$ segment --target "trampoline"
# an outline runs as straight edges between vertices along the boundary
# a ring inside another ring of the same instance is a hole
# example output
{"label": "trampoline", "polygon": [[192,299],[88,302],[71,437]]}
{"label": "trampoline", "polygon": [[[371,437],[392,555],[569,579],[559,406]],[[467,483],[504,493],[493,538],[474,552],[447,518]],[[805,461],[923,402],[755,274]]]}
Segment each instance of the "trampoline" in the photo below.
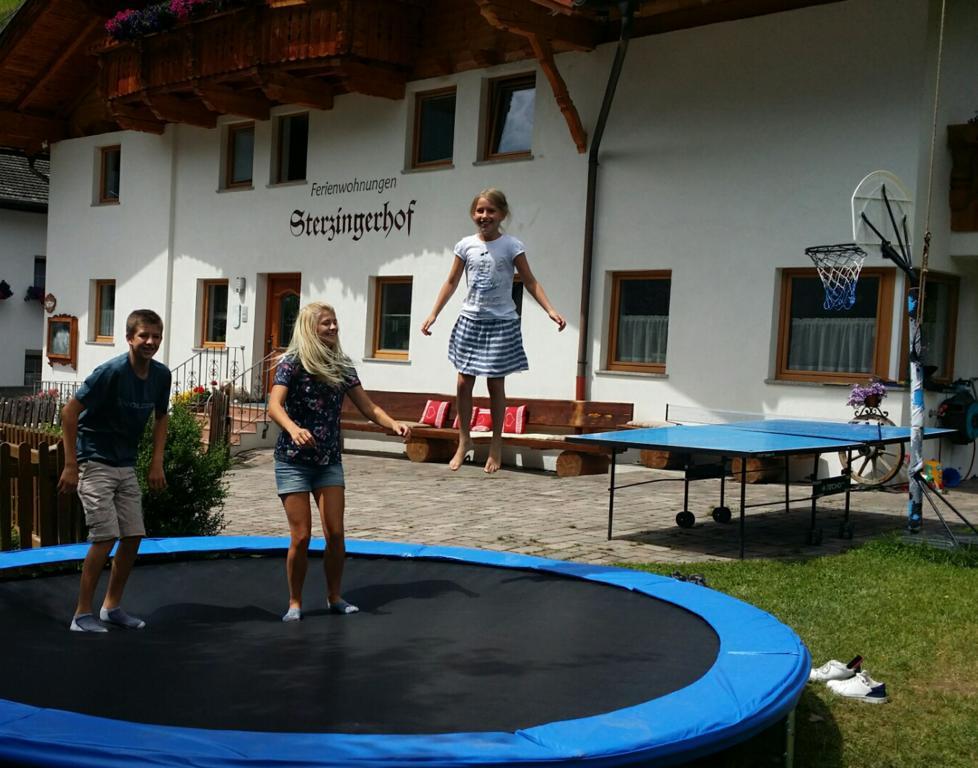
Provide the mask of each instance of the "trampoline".
{"label": "trampoline", "polygon": [[179,765],[198,766],[428,766],[682,763],[740,742],[789,716],[807,681],[811,656],[795,632],[757,608],[701,586],[641,572],[498,552],[379,542],[349,542],[344,594],[362,609],[356,616],[335,616],[322,609],[324,587],[318,559],[310,564],[303,621],[284,625],[286,538],[213,537],[145,540],[126,592],[126,608],[148,621],[144,631],[89,635],[67,631],[86,545],[69,545],[0,554],[0,763],[87,766]]}

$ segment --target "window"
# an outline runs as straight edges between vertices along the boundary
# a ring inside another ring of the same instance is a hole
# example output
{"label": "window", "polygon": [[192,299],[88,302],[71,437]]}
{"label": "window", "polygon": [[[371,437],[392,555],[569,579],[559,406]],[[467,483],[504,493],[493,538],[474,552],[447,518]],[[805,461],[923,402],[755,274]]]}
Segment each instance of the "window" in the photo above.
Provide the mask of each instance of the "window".
{"label": "window", "polygon": [[48,361],[53,365],[58,364],[74,367],[77,354],[77,318],[73,316],[63,315],[48,317],[48,324],[46,340]]}
{"label": "window", "polygon": [[254,123],[229,126],[227,134],[226,163],[226,173],[225,184],[226,188],[245,187],[251,187],[253,177]]}
{"label": "window", "polygon": [[121,147],[117,146],[103,147],[100,151],[100,170],[99,193],[99,202],[103,204],[119,203],[120,177]]}
{"label": "window", "polygon": [[890,337],[895,279],[894,269],[878,268],[864,268],[858,281],[855,306],[842,312],[823,309],[824,289],[815,269],[786,269],[782,271],[777,374],[779,379],[847,383],[872,376],[888,379]]}
{"label": "window", "polygon": [[[923,366],[937,366],[929,378],[939,383],[950,384],[954,377],[954,362],[959,286],[959,277],[928,271],[923,300],[924,316],[921,325]],[[896,378],[902,381],[907,379],[909,366],[907,337],[908,329],[904,310],[900,368]],[[905,290],[903,307],[906,307],[907,292]]]}
{"label": "window", "polygon": [[442,90],[417,94],[415,105],[414,147],[411,167],[418,168],[448,166],[452,163],[455,121],[456,89]]}
{"label": "window", "polygon": [[532,142],[535,100],[535,75],[523,75],[515,77],[490,81],[487,137],[485,159],[500,159],[529,156]]}
{"label": "window", "polygon": [[209,280],[203,282],[203,326],[201,338],[201,347],[224,347],[226,342],[228,297],[228,280]]}
{"label": "window", "polygon": [[34,267],[33,286],[42,290],[42,292],[45,288],[46,282],[46,261],[45,257],[39,256],[34,257]]}
{"label": "window", "polygon": [[41,382],[42,370],[42,358],[41,351],[37,350],[26,350],[24,361],[24,386],[35,387]]}
{"label": "window", "polygon": [[619,370],[661,373],[665,371],[671,285],[671,271],[645,271],[612,273],[612,290],[608,364],[608,370]]}
{"label": "window", "polygon": [[94,341],[99,342],[112,342],[114,335],[114,319],[115,289],[116,285],[114,280],[96,280],[95,285],[95,310],[94,314],[95,322]]}
{"label": "window", "polygon": [[278,119],[277,132],[277,169],[275,177],[275,183],[279,183],[306,180],[309,119],[308,113],[283,116]]}
{"label": "window", "polygon": [[412,280],[409,276],[395,278],[377,278],[376,309],[375,313],[373,355],[378,358],[399,359],[407,359],[409,346],[411,301],[412,297]]}

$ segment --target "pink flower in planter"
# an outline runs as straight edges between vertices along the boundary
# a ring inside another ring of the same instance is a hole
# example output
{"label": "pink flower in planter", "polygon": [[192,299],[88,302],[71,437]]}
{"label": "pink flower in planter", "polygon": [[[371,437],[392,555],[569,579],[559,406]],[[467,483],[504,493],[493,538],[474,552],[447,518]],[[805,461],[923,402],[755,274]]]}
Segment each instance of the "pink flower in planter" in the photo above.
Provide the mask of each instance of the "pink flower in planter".
{"label": "pink flower in planter", "polygon": [[169,7],[171,12],[179,21],[185,21],[189,19],[197,9],[208,4],[209,0],[170,0]]}
{"label": "pink flower in planter", "polygon": [[111,19],[106,22],[105,27],[106,31],[111,35],[117,37],[135,12],[133,9],[126,9],[119,12]]}

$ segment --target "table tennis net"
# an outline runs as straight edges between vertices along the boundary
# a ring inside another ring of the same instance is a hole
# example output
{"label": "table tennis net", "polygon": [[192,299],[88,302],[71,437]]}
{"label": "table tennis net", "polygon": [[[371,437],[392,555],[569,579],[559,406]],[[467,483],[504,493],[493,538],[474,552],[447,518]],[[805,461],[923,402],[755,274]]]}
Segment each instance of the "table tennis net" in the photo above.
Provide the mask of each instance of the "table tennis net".
{"label": "table tennis net", "polygon": [[831,422],[831,419],[817,417],[776,414],[763,414],[755,412],[709,409],[701,407],[670,404],[666,403],[665,421],[671,424],[731,424],[739,422],[746,422],[768,420],[785,420],[822,421]]}

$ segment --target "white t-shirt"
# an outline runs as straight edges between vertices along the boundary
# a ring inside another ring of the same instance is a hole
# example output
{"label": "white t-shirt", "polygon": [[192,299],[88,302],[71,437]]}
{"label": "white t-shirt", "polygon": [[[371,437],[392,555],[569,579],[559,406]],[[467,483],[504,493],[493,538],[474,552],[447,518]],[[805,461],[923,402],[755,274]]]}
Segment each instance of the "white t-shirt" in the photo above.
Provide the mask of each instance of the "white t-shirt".
{"label": "white t-shirt", "polygon": [[524,244],[514,237],[504,234],[494,240],[485,243],[477,234],[462,239],[454,248],[454,254],[464,262],[468,291],[462,306],[461,314],[472,319],[518,319],[518,314],[512,296],[512,287],[515,270],[514,259],[525,251]]}

